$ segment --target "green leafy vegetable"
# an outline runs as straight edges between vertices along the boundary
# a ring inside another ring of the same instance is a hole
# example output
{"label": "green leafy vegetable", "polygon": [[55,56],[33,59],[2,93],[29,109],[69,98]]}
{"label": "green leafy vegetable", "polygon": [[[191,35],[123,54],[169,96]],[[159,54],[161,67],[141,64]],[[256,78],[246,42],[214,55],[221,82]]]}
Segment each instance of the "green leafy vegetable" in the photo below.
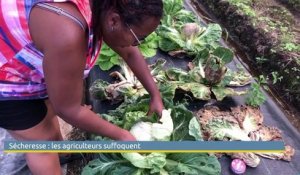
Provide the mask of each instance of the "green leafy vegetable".
{"label": "green leafy vegetable", "polygon": [[124,158],[128,160],[136,167],[144,169],[151,169],[151,173],[159,173],[161,169],[165,166],[166,162],[166,154],[162,153],[151,153],[147,155],[142,155],[138,153],[121,153],[121,154]]}
{"label": "green leafy vegetable", "polygon": [[181,153],[177,154],[168,154],[167,159],[167,163],[165,167],[163,168],[171,175],[177,175],[183,173],[183,174],[196,175],[204,174],[207,175],[215,175],[220,174],[221,170],[221,167],[218,161],[215,156],[208,156],[207,154],[195,153]]}
{"label": "green leafy vegetable", "polygon": [[135,123],[137,122],[135,121],[140,121],[138,120],[144,117],[146,117],[146,112],[142,111],[131,111],[133,112],[129,112],[125,113],[124,118],[124,123],[123,128],[129,130],[134,124]]}
{"label": "green leafy vegetable", "polygon": [[155,56],[157,51],[158,45],[158,39],[159,39],[156,33],[154,32],[152,33],[148,36],[147,36],[142,44],[138,46],[142,54],[145,58],[149,58]]}
{"label": "green leafy vegetable", "polygon": [[192,12],[185,10],[183,4],[183,0],[164,0],[163,3],[164,11],[164,15],[161,21],[162,24],[168,26],[178,27],[185,23],[191,22],[195,22],[196,21],[196,17],[195,16]]}
{"label": "green leafy vegetable", "polygon": [[[125,174],[152,174],[156,175],[179,174],[220,174],[220,165],[215,156],[210,156],[207,154],[196,154],[152,153],[148,154],[128,153],[124,153],[120,154],[99,154],[99,157],[95,160],[91,161],[83,170],[82,174],[86,175],[122,173]],[[201,140],[201,130],[199,124],[193,115],[193,113],[186,109],[186,107],[182,105],[174,105],[172,101],[166,101],[165,106],[168,110],[164,110],[160,122],[138,119],[137,123],[133,121],[135,119],[125,119],[128,117],[142,115],[148,110],[149,96],[143,96],[139,98],[128,99],[115,110],[108,112],[107,116],[103,115],[114,123],[117,122],[122,127],[129,124],[126,123],[135,123],[135,125],[131,127],[131,131],[141,123],[146,124],[146,128],[142,126],[143,129],[137,132],[141,134],[144,140],[165,140],[179,141],[184,140]],[[151,128],[149,133],[147,127]],[[138,138],[141,137],[134,135]]]}
{"label": "green leafy vegetable", "polygon": [[246,104],[256,107],[258,107],[265,102],[266,98],[263,93],[262,93],[260,89],[260,85],[256,83],[252,83],[251,86],[250,90],[246,98]]}
{"label": "green leafy vegetable", "polygon": [[[106,71],[112,68],[113,66],[122,64],[121,63],[121,59],[123,59],[107,45],[104,43],[101,49],[101,51],[96,63],[101,69],[102,70]],[[158,45],[158,40],[159,38],[155,32],[154,32],[147,36],[142,44],[138,46],[142,54],[145,58],[149,58],[155,56],[157,51]]]}
{"label": "green leafy vegetable", "polygon": [[121,59],[119,55],[111,49],[104,43],[102,46],[100,53],[100,54],[96,63],[101,69],[105,71],[110,69],[115,65],[119,65]]}
{"label": "green leafy vegetable", "polygon": [[102,100],[108,99],[108,95],[106,91],[106,89],[109,85],[109,83],[100,79],[99,79],[95,81],[94,81],[90,88],[89,87],[89,91],[91,95],[91,96],[97,99]]}
{"label": "green leafy vegetable", "polygon": [[131,165],[129,161],[125,159],[121,156],[117,154],[98,154],[99,158],[91,161],[84,167],[81,173],[81,175],[104,175],[117,173],[115,174],[135,174],[138,172],[138,168]]}
{"label": "green leafy vegetable", "polygon": [[187,55],[196,56],[200,52],[205,49],[214,50],[218,45],[218,41],[220,40],[222,31],[219,25],[215,24],[210,24],[206,27],[202,27],[195,23],[187,23],[182,25],[182,27],[177,29],[177,28],[163,24],[158,27],[157,32],[160,37],[159,44],[159,48],[167,52],[177,50],[184,50]]}
{"label": "green leafy vegetable", "polygon": [[222,60],[223,65],[224,65],[231,62],[234,56],[233,52],[229,49],[224,47],[217,47],[213,52],[212,54],[216,56]]}

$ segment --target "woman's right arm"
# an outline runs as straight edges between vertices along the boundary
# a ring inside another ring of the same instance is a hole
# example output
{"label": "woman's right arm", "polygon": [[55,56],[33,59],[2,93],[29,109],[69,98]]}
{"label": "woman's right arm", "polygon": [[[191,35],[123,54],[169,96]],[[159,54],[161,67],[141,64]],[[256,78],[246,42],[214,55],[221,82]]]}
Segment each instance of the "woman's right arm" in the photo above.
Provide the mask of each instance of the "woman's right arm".
{"label": "woman's right arm", "polygon": [[67,122],[81,129],[117,140],[136,140],[129,132],[110,123],[101,118],[91,110],[81,105],[83,86],[83,72],[85,67],[87,48],[87,42],[84,31],[75,23],[67,18],[38,8],[34,8],[31,13],[30,18],[30,32],[35,44],[44,54],[43,67],[47,89],[50,101],[56,113]]}

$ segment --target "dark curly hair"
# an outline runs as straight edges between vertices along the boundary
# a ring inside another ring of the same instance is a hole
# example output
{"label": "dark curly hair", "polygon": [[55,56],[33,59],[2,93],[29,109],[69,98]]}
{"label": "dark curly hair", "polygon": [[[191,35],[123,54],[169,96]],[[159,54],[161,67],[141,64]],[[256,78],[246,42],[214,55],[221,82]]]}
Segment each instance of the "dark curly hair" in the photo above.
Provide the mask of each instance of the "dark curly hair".
{"label": "dark curly hair", "polygon": [[101,36],[101,30],[102,20],[108,10],[112,9],[116,11],[120,16],[122,21],[130,25],[135,25],[141,23],[145,18],[146,17],[154,17],[161,18],[163,14],[163,4],[162,0],[93,0],[92,3],[92,28],[94,35],[93,41],[94,45],[93,46],[93,51],[95,48],[96,43],[100,40]]}

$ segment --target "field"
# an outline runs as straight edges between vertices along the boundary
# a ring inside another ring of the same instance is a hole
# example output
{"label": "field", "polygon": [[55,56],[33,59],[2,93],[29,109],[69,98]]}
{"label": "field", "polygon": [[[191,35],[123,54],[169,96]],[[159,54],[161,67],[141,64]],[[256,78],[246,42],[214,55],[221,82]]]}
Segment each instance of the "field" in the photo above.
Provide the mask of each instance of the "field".
{"label": "field", "polygon": [[[238,158],[247,163],[247,174],[294,174],[299,172],[299,126],[300,79],[299,16],[299,1],[281,1],[265,0],[261,1],[217,0],[194,0],[190,1],[172,0],[164,0],[164,17],[155,33],[151,34],[139,48],[147,60],[153,75],[160,89],[166,108],[172,110],[171,116],[175,129],[167,139],[171,141],[188,140],[196,140],[209,141],[214,140],[269,141],[282,140],[285,144],[285,152],[281,154],[259,154],[255,153],[233,154],[187,154],[181,157],[183,167],[172,169],[169,161],[179,163],[177,154],[166,154],[158,168],[154,154],[144,155],[143,160],[149,159],[153,164],[144,167],[136,164],[126,156],[118,154],[107,155],[103,154],[88,155],[84,161],[71,166],[70,174],[76,174],[80,172],[87,175],[101,173],[105,174],[114,173],[131,174],[135,173],[148,174],[161,174],[166,172],[172,174],[231,174],[229,164],[233,158]],[[147,103],[149,98],[139,82],[135,78],[119,56],[108,47],[104,45],[97,63],[100,67],[95,67],[87,81],[86,103],[93,105],[93,110],[109,121],[129,131],[138,121],[144,121],[148,107]],[[100,141],[107,138],[87,133],[87,139]],[[233,128],[238,135],[225,133]],[[195,162],[189,162],[184,159],[194,158]],[[250,126],[244,123],[250,120],[252,122]],[[195,126],[192,132],[190,126]]]}

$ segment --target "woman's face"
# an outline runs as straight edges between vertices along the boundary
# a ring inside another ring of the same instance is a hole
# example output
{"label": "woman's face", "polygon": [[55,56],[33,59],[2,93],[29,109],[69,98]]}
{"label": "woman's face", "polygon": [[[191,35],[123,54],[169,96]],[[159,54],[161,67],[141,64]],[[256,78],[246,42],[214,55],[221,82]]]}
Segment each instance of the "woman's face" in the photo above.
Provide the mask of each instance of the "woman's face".
{"label": "woman's face", "polygon": [[136,46],[143,42],[144,39],[156,29],[160,22],[160,18],[151,17],[145,18],[145,19],[142,23],[134,25],[124,24],[117,15],[114,19],[114,17],[109,17],[105,23],[107,27],[104,27],[103,34],[103,39],[106,44],[111,47],[123,47]]}

